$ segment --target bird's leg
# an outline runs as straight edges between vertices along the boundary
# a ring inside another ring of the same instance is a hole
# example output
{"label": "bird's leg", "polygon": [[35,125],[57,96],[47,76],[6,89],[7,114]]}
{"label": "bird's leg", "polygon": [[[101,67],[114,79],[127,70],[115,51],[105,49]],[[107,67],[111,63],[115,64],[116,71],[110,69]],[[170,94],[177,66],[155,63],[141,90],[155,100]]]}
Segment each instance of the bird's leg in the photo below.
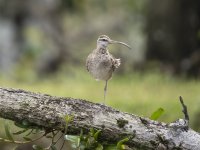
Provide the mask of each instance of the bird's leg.
{"label": "bird's leg", "polygon": [[104,100],[103,104],[105,104],[106,99],[107,87],[108,81],[107,79],[105,84],[104,91]]}

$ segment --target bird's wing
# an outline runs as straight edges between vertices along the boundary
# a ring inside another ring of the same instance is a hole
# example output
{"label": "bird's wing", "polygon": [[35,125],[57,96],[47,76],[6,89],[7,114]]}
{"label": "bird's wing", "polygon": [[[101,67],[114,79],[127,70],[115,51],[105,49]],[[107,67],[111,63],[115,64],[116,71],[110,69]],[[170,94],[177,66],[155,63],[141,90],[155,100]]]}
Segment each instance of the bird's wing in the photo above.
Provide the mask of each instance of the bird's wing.
{"label": "bird's wing", "polygon": [[121,63],[121,60],[119,59],[114,58],[111,54],[110,56],[111,56],[112,67],[113,71],[119,67]]}
{"label": "bird's wing", "polygon": [[94,55],[93,53],[90,53],[87,58],[86,61],[86,68],[89,73],[90,67],[92,64],[93,59]]}
{"label": "bird's wing", "polygon": [[89,54],[86,60],[86,68],[89,73],[89,68],[90,58],[91,56]]}

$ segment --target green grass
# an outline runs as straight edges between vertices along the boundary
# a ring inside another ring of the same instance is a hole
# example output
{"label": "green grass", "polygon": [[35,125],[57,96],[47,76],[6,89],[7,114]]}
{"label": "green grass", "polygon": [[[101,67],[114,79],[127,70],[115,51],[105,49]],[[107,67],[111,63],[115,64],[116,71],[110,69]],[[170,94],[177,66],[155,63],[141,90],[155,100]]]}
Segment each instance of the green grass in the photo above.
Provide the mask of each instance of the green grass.
{"label": "green grass", "polygon": [[[186,80],[178,78],[172,77],[168,75],[161,74],[157,72],[141,73],[135,72],[124,75],[120,75],[116,72],[113,77],[108,84],[108,90],[106,102],[107,105],[118,109],[124,111],[147,117],[150,117],[152,113],[160,107],[162,107],[165,111],[161,118],[158,119],[161,121],[168,122],[172,122],[178,118],[183,117],[181,105],[179,101],[179,96],[182,96],[186,105],[188,106],[188,110],[192,121],[195,112],[198,110],[198,106],[200,102],[200,95],[199,91],[200,87],[200,80]],[[102,81],[97,82],[83,69],[76,70],[70,69],[69,73],[65,72],[39,79],[34,78],[34,76],[27,77],[22,79],[17,77],[12,78],[4,77],[0,77],[0,85],[4,87],[8,87],[17,88],[28,90],[36,92],[44,93],[56,96],[69,97],[77,98],[86,99],[90,101],[99,103],[103,102],[103,94],[104,82]]]}

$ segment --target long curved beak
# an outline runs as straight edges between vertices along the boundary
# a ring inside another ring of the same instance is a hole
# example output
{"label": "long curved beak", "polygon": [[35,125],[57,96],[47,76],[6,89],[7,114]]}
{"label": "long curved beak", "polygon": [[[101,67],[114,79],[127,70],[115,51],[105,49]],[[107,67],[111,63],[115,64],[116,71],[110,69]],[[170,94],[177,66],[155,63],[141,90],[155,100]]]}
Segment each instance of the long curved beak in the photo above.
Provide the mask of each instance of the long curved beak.
{"label": "long curved beak", "polygon": [[130,49],[132,48],[127,44],[123,42],[111,40],[108,42],[111,44],[120,44],[125,46],[129,48]]}

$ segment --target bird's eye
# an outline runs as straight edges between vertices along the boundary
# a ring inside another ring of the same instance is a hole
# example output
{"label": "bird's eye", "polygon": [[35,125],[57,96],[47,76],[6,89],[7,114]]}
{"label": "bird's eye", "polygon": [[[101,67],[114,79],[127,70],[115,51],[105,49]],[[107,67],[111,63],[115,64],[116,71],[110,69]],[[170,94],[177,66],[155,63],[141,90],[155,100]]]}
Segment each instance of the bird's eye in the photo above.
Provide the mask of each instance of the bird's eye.
{"label": "bird's eye", "polygon": [[106,39],[102,39],[102,41],[106,41]]}

